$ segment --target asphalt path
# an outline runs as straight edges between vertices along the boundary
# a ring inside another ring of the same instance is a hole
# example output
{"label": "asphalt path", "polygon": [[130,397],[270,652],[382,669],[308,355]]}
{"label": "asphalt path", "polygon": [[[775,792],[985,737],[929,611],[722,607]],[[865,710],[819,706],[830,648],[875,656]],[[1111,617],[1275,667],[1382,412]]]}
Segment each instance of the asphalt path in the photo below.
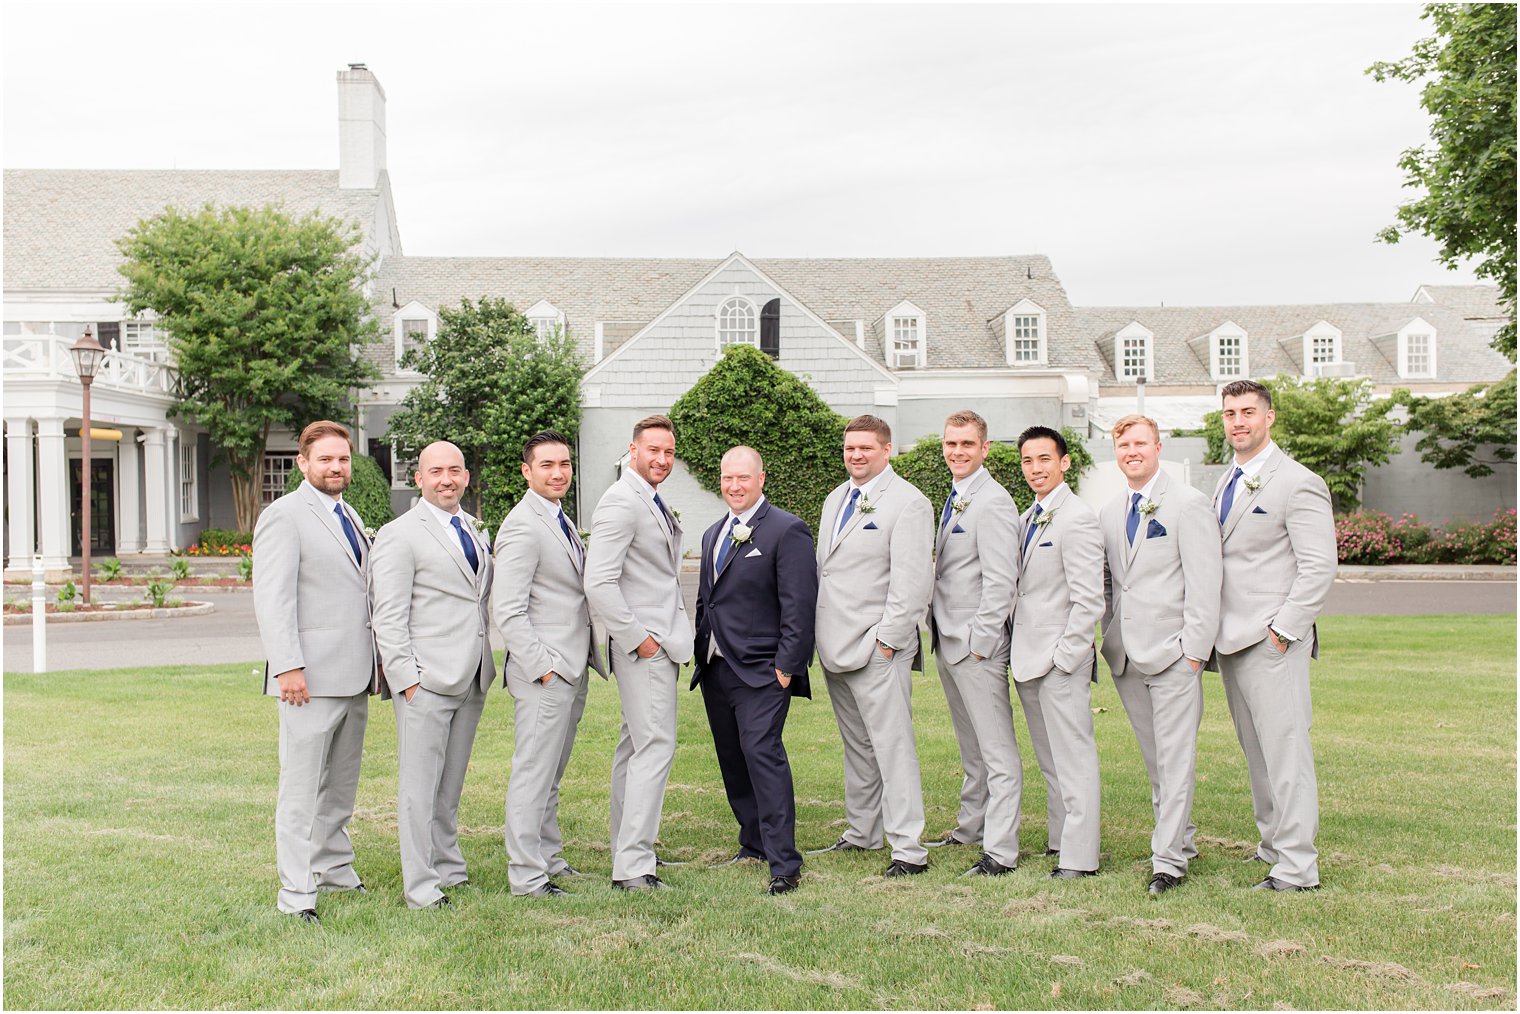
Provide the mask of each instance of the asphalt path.
{"label": "asphalt path", "polygon": [[[205,592],[200,599],[215,604],[215,613],[181,619],[56,623],[47,626],[47,671],[248,662],[251,670],[262,670],[262,649],[256,630],[251,591]],[[1325,612],[1331,615],[1515,614],[1517,587],[1514,581],[1336,581]],[[6,625],[3,638],[3,670],[10,672],[32,672],[31,625]],[[681,578],[690,612],[693,616],[697,574],[688,572]],[[502,648],[499,633],[492,631],[494,647]],[[194,600],[192,588],[179,593]]]}

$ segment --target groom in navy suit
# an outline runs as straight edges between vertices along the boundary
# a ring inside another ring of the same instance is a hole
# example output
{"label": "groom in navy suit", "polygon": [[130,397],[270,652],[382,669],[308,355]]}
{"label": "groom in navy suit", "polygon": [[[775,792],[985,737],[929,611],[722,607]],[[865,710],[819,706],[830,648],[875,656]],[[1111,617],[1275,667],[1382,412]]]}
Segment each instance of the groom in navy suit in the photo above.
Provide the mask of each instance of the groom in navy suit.
{"label": "groom in navy suit", "polygon": [[792,778],[782,736],[791,696],[810,697],[807,670],[813,654],[817,580],[815,552],[810,530],[802,520],[769,504],[763,497],[765,474],[760,454],[748,446],[730,448],[721,461],[721,489],[731,511],[705,532],[696,613],[696,661],[691,688],[700,683],[728,800],[739,824],[739,851],[731,861],[766,860],[770,868],[769,894],[786,894],[799,886],[802,858],[795,844],[795,809]]}

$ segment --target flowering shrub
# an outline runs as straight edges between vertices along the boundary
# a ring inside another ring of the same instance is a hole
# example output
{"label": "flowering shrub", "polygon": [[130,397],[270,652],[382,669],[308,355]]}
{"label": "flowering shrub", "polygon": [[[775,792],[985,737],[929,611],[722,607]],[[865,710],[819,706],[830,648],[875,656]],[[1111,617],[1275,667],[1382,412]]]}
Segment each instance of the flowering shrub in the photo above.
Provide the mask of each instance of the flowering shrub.
{"label": "flowering shrub", "polygon": [[178,552],[178,555],[193,557],[230,557],[251,556],[252,550],[251,543],[239,543],[235,544],[202,544],[188,547]]}
{"label": "flowering shrub", "polygon": [[1432,529],[1408,513],[1396,519],[1378,512],[1359,512],[1338,516],[1335,522],[1339,562],[1352,564],[1436,563],[1484,564],[1491,563],[1514,565],[1516,561],[1516,510],[1498,511],[1490,522],[1458,525],[1447,530]]}

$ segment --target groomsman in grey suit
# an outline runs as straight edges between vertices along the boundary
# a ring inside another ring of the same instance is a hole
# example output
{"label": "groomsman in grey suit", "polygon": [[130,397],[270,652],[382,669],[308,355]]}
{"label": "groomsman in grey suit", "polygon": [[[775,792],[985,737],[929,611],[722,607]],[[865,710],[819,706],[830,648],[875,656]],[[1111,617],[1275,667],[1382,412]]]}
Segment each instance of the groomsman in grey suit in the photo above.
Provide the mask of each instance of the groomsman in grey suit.
{"label": "groomsman in grey suit", "polygon": [[1156,896],[1179,885],[1196,853],[1191,815],[1195,783],[1197,733],[1203,709],[1200,669],[1212,652],[1218,628],[1221,563],[1219,532],[1206,496],[1185,483],[1172,483],[1160,467],[1161,443],[1157,424],[1147,416],[1131,415],[1118,420],[1113,429],[1117,464],[1129,483],[1125,495],[1104,506],[1100,516],[1106,551],[1103,653],[1136,736],[1149,778],[1155,824],[1151,842],[1153,876],[1147,890]]}
{"label": "groomsman in grey suit", "polygon": [[815,852],[879,849],[885,833],[893,859],[883,875],[891,878],[925,872],[928,855],[920,840],[924,823],[921,781],[911,713],[912,670],[921,669],[920,623],[932,595],[934,513],[926,497],[890,468],[891,432],[887,422],[868,414],[849,421],[844,436],[843,460],[850,478],[829,495],[822,510],[818,540],[819,586],[815,631],[818,652],[843,743],[847,831],[833,845]]}
{"label": "groomsman in grey suit", "polygon": [[594,515],[585,568],[585,590],[594,619],[610,634],[609,659],[622,705],[622,723],[613,761],[610,815],[613,887],[626,890],[664,890],[669,886],[657,876],[654,848],[668,776],[674,758],[677,723],[677,680],[679,667],[693,658],[694,630],[684,604],[679,583],[682,536],[680,521],[659,496],[658,487],[674,467],[674,426],[666,416],[654,415],[636,423],[629,449],[629,466],[603,496]]}
{"label": "groomsman in grey suit", "polygon": [[983,467],[990,447],[985,419],[973,411],[960,411],[945,420],[942,449],[954,483],[940,514],[936,546],[935,580],[930,618],[932,642],[958,742],[964,774],[957,827],[930,847],[982,842],[983,855],[965,876],[996,876],[1010,872],[1017,866],[1023,767],[1014,730],[1008,677],[1009,655],[1008,621],[1018,584],[1017,539],[1020,515],[1011,495]]}
{"label": "groomsman in grey suit", "polygon": [[255,613],[266,657],[265,694],[279,697],[279,784],[275,820],[279,911],[317,924],[316,901],[318,890],[365,890],[354,868],[354,850],[346,829],[354,810],[370,694],[379,688],[366,582],[370,563],[363,521],[341,497],[351,480],[350,431],[333,421],[308,424],[301,434],[296,462],[306,481],[261,511],[253,538]]}
{"label": "groomsman in grey suit", "polygon": [[404,900],[413,909],[450,907],[443,889],[467,883],[468,873],[458,841],[458,808],[473,742],[494,670],[489,637],[489,601],[493,569],[489,546],[477,533],[475,520],[459,506],[470,479],[461,450],[449,442],[435,442],[422,449],[414,478],[422,497],[412,510],[384,526],[376,537],[370,578],[375,632],[396,714],[398,742],[398,819]]}
{"label": "groomsman in grey suit", "polygon": [[1103,539],[1096,515],[1064,482],[1071,465],[1064,438],[1057,430],[1035,425],[1019,436],[1022,471],[1037,499],[1021,518],[1020,543],[1021,574],[1012,619],[1011,650],[1013,675],[1029,729],[1034,753],[1047,785],[1048,854],[1059,854],[1058,865],[1049,876],[1062,879],[1096,875],[1099,864],[1099,772],[1091,710],[1091,682],[1096,678],[1095,627],[1103,612]]}
{"label": "groomsman in grey suit", "polygon": [[1314,840],[1318,829],[1317,783],[1311,741],[1310,659],[1318,654],[1316,620],[1331,590],[1338,563],[1331,498],[1322,479],[1286,455],[1270,438],[1275,415],[1269,390],[1254,381],[1236,381],[1222,388],[1224,432],[1235,453],[1232,468],[1216,489],[1213,512],[1222,529],[1223,573],[1220,626],[1215,655],[1231,715],[1248,764],[1254,816],[1261,838],[1255,858],[1272,865],[1268,876],[1254,887],[1279,891],[1310,890],[1320,884]]}
{"label": "groomsman in grey suit", "polygon": [[555,431],[544,431],[530,438],[523,447],[521,469],[530,489],[505,519],[496,537],[492,613],[506,644],[505,684],[514,698],[514,751],[506,798],[505,840],[512,894],[549,898],[567,893],[550,877],[579,875],[560,855],[563,843],[558,821],[559,786],[569,760],[588,694],[588,665],[605,679],[607,673],[595,640],[583,584],[585,549],[578,532],[563,511],[562,500],[574,479],[569,440]]}

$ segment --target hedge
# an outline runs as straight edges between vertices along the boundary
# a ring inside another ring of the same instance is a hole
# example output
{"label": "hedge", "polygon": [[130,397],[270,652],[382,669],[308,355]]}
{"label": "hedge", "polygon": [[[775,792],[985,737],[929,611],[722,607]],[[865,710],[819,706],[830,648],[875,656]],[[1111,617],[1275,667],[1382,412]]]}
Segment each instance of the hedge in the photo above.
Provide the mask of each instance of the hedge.
{"label": "hedge", "polygon": [[[948,496],[951,488],[951,473],[944,461],[941,438],[931,435],[921,439],[907,452],[894,458],[892,464],[895,471],[918,487],[938,510]],[[1027,509],[1034,500],[1034,494],[1023,477],[1018,449],[1014,444],[992,443],[985,464],[992,477],[1009,491],[1021,511]],[[1072,465],[1066,480],[1073,491],[1078,491],[1080,476],[1093,462],[1081,436],[1072,429],[1062,427],[1061,432],[1067,443]]]}
{"label": "hedge", "polygon": [[1409,513],[1395,519],[1381,512],[1362,511],[1337,516],[1335,522],[1339,562],[1350,564],[1446,563],[1457,564],[1516,564],[1516,510],[1499,510],[1489,522],[1460,523],[1445,529],[1428,526]]}

